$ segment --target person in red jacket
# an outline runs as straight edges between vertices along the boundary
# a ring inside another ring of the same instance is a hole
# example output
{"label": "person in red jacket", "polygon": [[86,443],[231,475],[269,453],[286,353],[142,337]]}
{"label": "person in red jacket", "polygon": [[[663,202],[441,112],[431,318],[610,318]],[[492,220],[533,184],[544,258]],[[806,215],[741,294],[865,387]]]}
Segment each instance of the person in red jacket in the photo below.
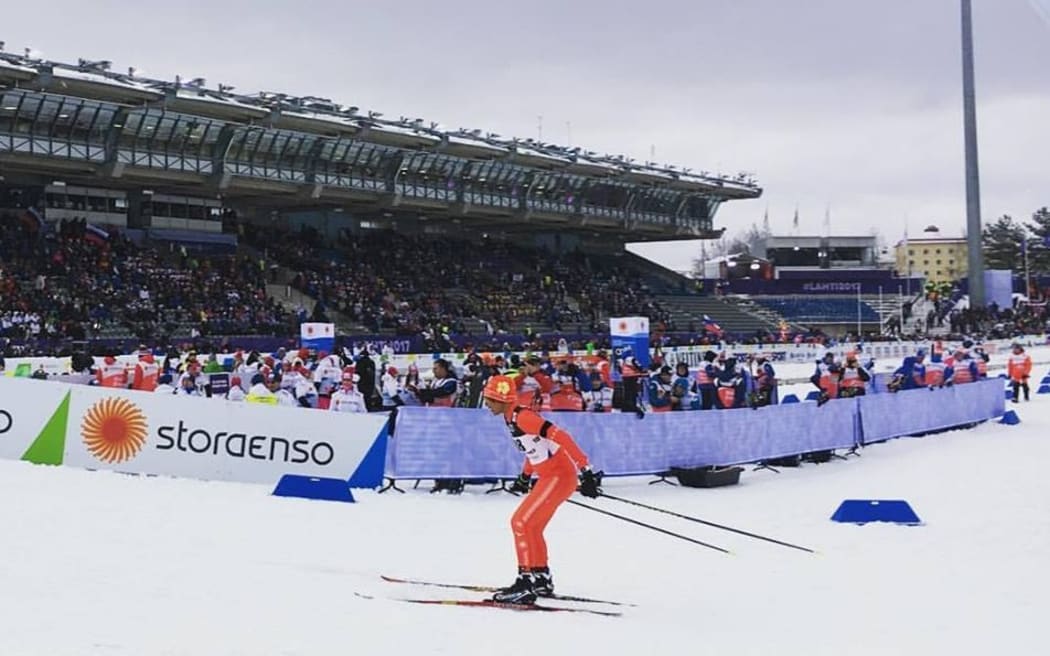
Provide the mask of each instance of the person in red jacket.
{"label": "person in red jacket", "polygon": [[1019,400],[1021,390],[1023,389],[1025,401],[1029,401],[1029,379],[1032,367],[1032,362],[1030,356],[1025,352],[1024,347],[1020,344],[1015,343],[1012,348],[1012,353],[1008,361],[1008,375],[1011,381],[1013,393],[1012,402],[1016,404]]}
{"label": "person in red jacket", "polygon": [[[508,376],[493,376],[487,383],[483,391],[484,404],[494,414],[503,416],[515,444],[525,455],[524,468],[511,489],[526,496],[512,516],[511,525],[515,543],[518,567],[518,574],[514,584],[493,594],[493,601],[517,604],[533,604],[538,596],[551,596],[555,590],[549,568],[547,548],[543,532],[558,507],[578,489],[585,496],[596,499],[601,493],[600,487],[601,473],[592,472],[586,456],[568,433],[545,419],[533,410],[520,406],[514,381]],[[529,492],[533,474],[539,479]]]}
{"label": "person in red jacket", "polygon": [[517,403],[527,408],[538,409],[543,405],[543,395],[548,394],[552,391],[553,383],[550,377],[543,369],[541,357],[534,355],[530,355],[525,360],[522,370],[518,372],[513,379],[518,390]]}
{"label": "person in red jacket", "polygon": [[139,360],[134,369],[133,379],[130,386],[133,389],[141,391],[153,392],[158,385],[158,381],[160,373],[160,367],[155,361],[153,354],[147,350],[140,350],[139,355]]}
{"label": "person in red jacket", "polygon": [[105,356],[102,364],[97,371],[97,382],[99,386],[114,388],[119,388],[123,389],[127,387],[128,381],[126,366],[122,363],[118,361],[113,353],[110,353]]}

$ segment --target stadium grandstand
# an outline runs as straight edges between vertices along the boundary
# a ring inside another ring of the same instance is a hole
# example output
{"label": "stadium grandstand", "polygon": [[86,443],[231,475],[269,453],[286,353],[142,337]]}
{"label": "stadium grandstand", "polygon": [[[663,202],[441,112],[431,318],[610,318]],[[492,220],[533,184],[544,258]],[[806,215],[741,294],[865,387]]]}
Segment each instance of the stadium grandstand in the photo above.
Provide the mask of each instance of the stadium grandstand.
{"label": "stadium grandstand", "polygon": [[204,79],[162,81],[112,70],[110,61],[52,62],[0,51],[0,210],[4,219],[3,336],[24,339],[169,339],[200,336],[293,334],[295,322],[310,317],[335,319],[342,332],[439,337],[557,334],[581,337],[601,333],[609,315],[645,314],[666,332],[703,333],[704,316],[744,336],[773,329],[776,321],[698,292],[692,281],[624,250],[626,242],[718,238],[713,219],[722,203],[762,195],[750,174],[721,175],[467,129],[450,130],[419,118],[391,118],[327,99],[266,92],[243,95],[224,85],[209,87]]}
{"label": "stadium grandstand", "polygon": [[705,284],[713,285],[740,307],[768,320],[796,331],[816,330],[830,335],[845,334],[900,334],[916,306],[922,303],[923,279],[898,275],[873,236],[797,236],[769,236],[757,242],[753,251],[730,254],[705,263]]}

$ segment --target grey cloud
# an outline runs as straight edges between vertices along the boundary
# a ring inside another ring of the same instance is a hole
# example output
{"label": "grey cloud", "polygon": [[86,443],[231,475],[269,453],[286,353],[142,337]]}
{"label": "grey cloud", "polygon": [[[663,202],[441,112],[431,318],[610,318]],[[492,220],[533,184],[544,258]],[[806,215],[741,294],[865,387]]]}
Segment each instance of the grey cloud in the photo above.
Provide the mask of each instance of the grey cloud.
{"label": "grey cloud", "polygon": [[[537,136],[537,117],[543,115],[545,139],[566,142],[571,122],[572,144],[646,160],[655,145],[656,159],[697,169],[754,170],[766,189],[765,199],[723,207],[719,222],[734,228],[759,220],[768,205],[775,228],[788,229],[795,203],[800,205],[805,230],[819,232],[825,205],[831,204],[835,231],[867,233],[874,225],[894,240],[902,233],[906,216],[915,226],[930,219],[961,228],[963,212],[958,0],[681,0],[535,1],[524,4],[466,0],[385,3],[303,0],[293,3],[188,0],[178,3],[143,0],[132,7],[110,0],[89,3],[55,0],[47,11],[62,20],[41,20],[39,9],[24,3],[4,8],[8,49],[30,45],[57,59],[111,58],[119,68],[134,65],[157,76],[198,75],[248,91],[273,90],[324,96],[391,115],[420,116],[453,127],[478,127],[505,135]],[[984,215],[1023,214],[1050,202],[1046,157],[1050,147],[1050,28],[1029,3],[1050,9],[1050,0],[974,0]],[[686,266],[695,245],[653,248],[672,266]]]}

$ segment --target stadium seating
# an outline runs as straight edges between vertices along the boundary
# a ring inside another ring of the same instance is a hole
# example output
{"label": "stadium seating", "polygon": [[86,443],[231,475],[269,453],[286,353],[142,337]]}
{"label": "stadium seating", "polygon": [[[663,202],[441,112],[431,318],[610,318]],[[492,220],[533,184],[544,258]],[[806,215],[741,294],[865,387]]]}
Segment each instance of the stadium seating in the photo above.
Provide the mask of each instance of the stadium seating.
{"label": "stadium seating", "polygon": [[357,328],[370,333],[425,334],[450,332],[479,334],[570,333],[603,333],[609,316],[641,313],[656,322],[669,320],[669,315],[651,295],[647,278],[611,258],[600,258],[577,253],[559,255],[505,242],[474,243],[464,240],[415,236],[384,231],[342,236],[337,251],[323,247],[319,235],[310,231],[264,231],[246,225],[245,238],[256,250],[264,251],[290,270],[293,287],[323,302],[326,310],[345,315]]}
{"label": "stadium seating", "polygon": [[[801,323],[854,323],[858,321],[858,302],[855,298],[807,297],[776,298],[772,297],[752,297],[755,302],[772,310],[783,316],[789,321]],[[860,321],[867,323],[879,323],[879,315],[868,303],[860,301]]]}
{"label": "stadium seating", "polygon": [[751,335],[757,332],[771,332],[777,330],[777,324],[765,318],[745,311],[725,301],[713,296],[691,295],[679,294],[677,295],[659,295],[655,298],[663,306],[669,309],[673,323],[682,330],[695,329],[689,332],[701,331],[703,327],[703,318],[706,314],[724,331],[740,335]]}

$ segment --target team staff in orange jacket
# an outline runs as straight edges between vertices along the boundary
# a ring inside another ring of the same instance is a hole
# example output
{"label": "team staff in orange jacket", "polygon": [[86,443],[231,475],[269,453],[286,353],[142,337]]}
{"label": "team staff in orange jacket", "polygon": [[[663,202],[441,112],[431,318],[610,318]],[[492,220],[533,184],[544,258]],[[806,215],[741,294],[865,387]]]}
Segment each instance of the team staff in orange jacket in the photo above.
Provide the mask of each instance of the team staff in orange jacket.
{"label": "team staff in orange jacket", "polygon": [[1022,345],[1015,343],[1012,348],[1012,353],[1008,361],[1008,375],[1012,383],[1013,395],[1012,402],[1017,403],[1019,400],[1019,392],[1023,388],[1025,401],[1029,401],[1030,390],[1028,381],[1032,367],[1032,362],[1030,357],[1025,351]]}
{"label": "team staff in orange jacket", "polygon": [[[512,516],[511,525],[515,543],[519,574],[512,585],[495,593],[493,599],[498,602],[520,604],[533,604],[538,596],[553,596],[553,581],[549,569],[547,547],[543,532],[558,507],[578,489],[584,496],[595,498],[600,495],[600,475],[591,471],[587,457],[577,445],[570,434],[545,419],[534,411],[518,404],[516,385],[510,377],[499,375],[489,379],[483,392],[484,404],[494,415],[502,415],[516,445],[525,455],[524,469],[511,490],[527,495]],[[529,492],[532,475],[539,479]]]}

